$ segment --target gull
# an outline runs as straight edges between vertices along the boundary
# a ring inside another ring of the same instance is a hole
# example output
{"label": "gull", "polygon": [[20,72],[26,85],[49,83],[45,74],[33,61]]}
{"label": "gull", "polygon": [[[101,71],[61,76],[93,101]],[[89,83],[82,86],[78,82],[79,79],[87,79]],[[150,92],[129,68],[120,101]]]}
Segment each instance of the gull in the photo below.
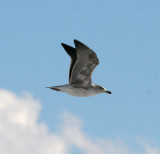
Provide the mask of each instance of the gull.
{"label": "gull", "polygon": [[93,84],[91,78],[93,72],[95,68],[99,63],[97,56],[94,51],[92,51],[89,47],[77,40],[74,40],[75,48],[72,47],[63,43],[61,43],[61,44],[70,57],[71,59],[69,74],[69,82],[68,84],[56,86],[48,87],[46,88],[49,88],[53,90],[58,91],[64,92],[68,94],[73,96],[84,97],[91,96],[102,93],[106,93],[111,94],[111,92],[99,85]]}

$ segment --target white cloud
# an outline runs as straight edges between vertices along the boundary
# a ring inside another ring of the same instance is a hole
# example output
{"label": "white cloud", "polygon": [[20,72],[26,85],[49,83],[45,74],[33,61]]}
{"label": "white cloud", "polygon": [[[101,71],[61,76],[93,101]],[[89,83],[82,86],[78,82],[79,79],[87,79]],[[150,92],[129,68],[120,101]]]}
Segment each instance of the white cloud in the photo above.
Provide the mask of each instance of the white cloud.
{"label": "white cloud", "polygon": [[[62,123],[59,127],[59,131],[54,132],[50,133],[46,124],[42,122],[38,123],[39,112],[41,108],[40,102],[36,100],[29,94],[25,94],[22,96],[17,96],[13,93],[6,90],[1,89],[0,92],[0,153],[5,154],[69,154],[74,146],[85,154],[130,154],[134,151],[129,150],[127,146],[123,141],[119,139],[115,140],[105,139],[93,139],[86,134],[82,130],[82,121],[78,118],[68,112],[64,112],[61,118]],[[154,149],[148,146],[144,147],[145,154],[159,154],[157,149]]]}
{"label": "white cloud", "polygon": [[145,154],[160,154],[160,148],[158,148],[154,146],[153,147],[153,143],[151,144],[150,142],[150,145],[148,140],[148,142],[142,138],[138,138],[138,140],[137,140],[139,144],[143,147],[144,153]]}
{"label": "white cloud", "polygon": [[24,94],[24,96],[18,97],[14,94],[8,91],[4,90],[0,90],[0,153],[5,154],[39,154],[63,154],[67,153],[67,149],[68,147],[66,141],[62,138],[58,136],[55,134],[49,134],[47,126],[43,123],[39,123],[37,122],[39,113],[39,111],[41,107],[39,102],[32,98],[32,96],[28,94]]}
{"label": "white cloud", "polygon": [[153,148],[149,147],[151,146],[146,146],[145,149],[146,153],[149,154],[160,154],[160,151],[156,148],[157,149]]}
{"label": "white cloud", "polygon": [[68,113],[64,113],[63,116],[63,122],[62,131],[61,133],[64,138],[68,140],[71,145],[76,147],[80,149],[85,153],[90,154],[128,154],[130,153],[126,146],[122,141],[118,139],[118,140],[113,142],[112,140],[106,139],[102,139],[94,140],[88,137],[88,135],[83,132],[81,128],[82,122],[82,121],[74,116]]}

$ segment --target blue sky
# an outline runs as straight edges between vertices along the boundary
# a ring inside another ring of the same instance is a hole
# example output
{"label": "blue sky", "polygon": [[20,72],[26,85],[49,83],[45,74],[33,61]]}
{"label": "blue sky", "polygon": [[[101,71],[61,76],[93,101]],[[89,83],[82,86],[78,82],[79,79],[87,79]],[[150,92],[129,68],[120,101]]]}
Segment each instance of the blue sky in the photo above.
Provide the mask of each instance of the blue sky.
{"label": "blue sky", "polygon": [[[103,0],[99,1],[61,0],[57,1],[49,0],[43,1],[21,0],[9,1],[0,0],[0,58],[1,56],[0,64],[1,68],[0,77],[0,88],[12,92],[18,97],[24,92],[30,93],[34,99],[38,100],[42,107],[40,111],[38,121],[43,121],[51,132],[57,131],[57,126],[61,123],[59,117],[65,112],[69,113],[83,121],[82,131],[92,138],[105,138],[113,140],[119,138],[125,142],[132,151],[141,149],[137,141],[142,140],[154,148],[157,153],[160,152],[155,148],[160,146],[160,136],[159,132],[160,128],[160,96],[159,92],[160,82],[160,20],[160,1],[156,0],[136,0],[132,1],[128,0],[117,1],[119,0],[109,1]],[[64,93],[58,93],[45,88],[49,86],[64,84],[68,82],[68,75],[70,59],[61,46],[61,42],[74,46],[73,41],[75,39],[83,42],[97,53],[100,62],[93,75],[93,83],[102,85],[113,93],[112,95],[103,94],[91,97],[85,98],[72,97]],[[77,154],[79,150],[76,148],[71,151]]]}

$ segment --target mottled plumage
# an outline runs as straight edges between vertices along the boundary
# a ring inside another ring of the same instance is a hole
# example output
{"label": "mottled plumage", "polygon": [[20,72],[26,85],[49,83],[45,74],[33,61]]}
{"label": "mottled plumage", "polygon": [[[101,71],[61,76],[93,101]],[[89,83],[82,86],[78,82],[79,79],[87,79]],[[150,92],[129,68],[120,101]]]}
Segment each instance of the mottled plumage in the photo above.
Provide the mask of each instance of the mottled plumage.
{"label": "mottled plumage", "polygon": [[101,93],[106,93],[111,94],[111,92],[102,87],[101,86],[92,84],[92,80],[91,79],[92,73],[97,65],[99,64],[99,61],[96,54],[88,47],[84,44],[79,41],[75,40],[74,39],[75,47],[75,48],[72,47],[63,43],[62,44],[63,47],[70,57],[71,59],[71,61],[69,73],[69,83],[64,85],[48,87],[49,88],[53,90],[65,92],[71,95],[76,96],[84,97],[87,96],[92,96]]}

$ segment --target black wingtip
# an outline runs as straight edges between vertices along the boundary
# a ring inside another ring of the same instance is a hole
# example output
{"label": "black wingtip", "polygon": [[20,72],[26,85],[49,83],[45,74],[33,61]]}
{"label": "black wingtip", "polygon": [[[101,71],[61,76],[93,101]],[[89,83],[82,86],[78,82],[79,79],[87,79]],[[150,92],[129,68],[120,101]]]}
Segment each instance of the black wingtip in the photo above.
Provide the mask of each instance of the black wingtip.
{"label": "black wingtip", "polygon": [[65,50],[71,58],[72,59],[77,59],[77,56],[75,48],[72,47],[66,44],[62,43],[61,44]]}
{"label": "black wingtip", "polygon": [[74,42],[77,42],[79,40],[74,39]]}
{"label": "black wingtip", "polygon": [[76,47],[81,46],[85,46],[83,43],[75,39],[74,38],[74,43]]}
{"label": "black wingtip", "polygon": [[75,48],[63,43],[61,43],[61,44],[65,50],[66,50],[73,49],[71,50],[75,49]]}
{"label": "black wingtip", "polygon": [[75,39],[74,38],[74,43],[77,44],[83,44],[83,43]]}
{"label": "black wingtip", "polygon": [[91,50],[88,46],[81,42],[75,39],[74,38],[74,42],[77,49],[77,47],[83,48],[87,48],[87,49]]}
{"label": "black wingtip", "polygon": [[69,46],[63,43],[60,44],[65,48],[67,46]]}

